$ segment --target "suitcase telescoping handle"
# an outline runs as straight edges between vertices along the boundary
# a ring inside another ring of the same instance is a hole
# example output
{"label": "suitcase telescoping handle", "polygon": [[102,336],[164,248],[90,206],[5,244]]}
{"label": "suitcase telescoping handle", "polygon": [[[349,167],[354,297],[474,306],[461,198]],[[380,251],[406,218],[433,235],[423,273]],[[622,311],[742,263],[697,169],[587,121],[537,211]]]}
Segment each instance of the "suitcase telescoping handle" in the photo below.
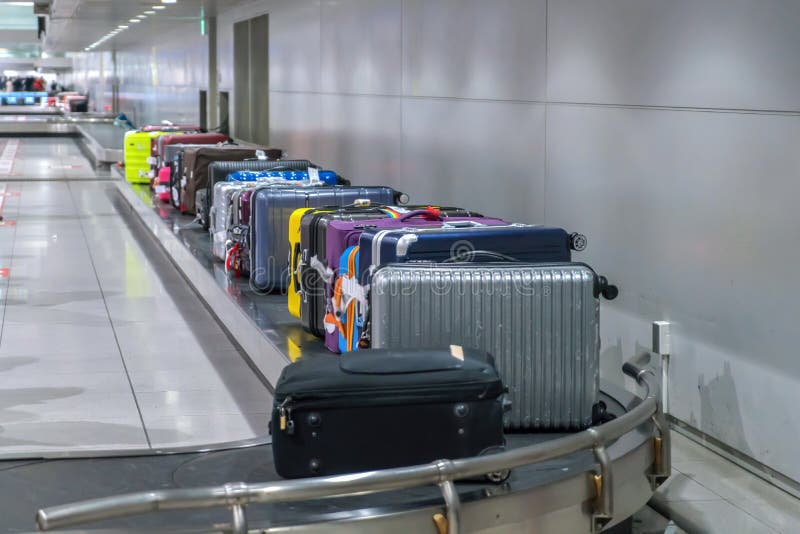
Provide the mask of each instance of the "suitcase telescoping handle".
{"label": "suitcase telescoping handle", "polygon": [[457,254],[444,261],[443,263],[447,263],[470,262],[474,261],[478,258],[485,258],[491,261],[518,263],[520,260],[498,252],[486,250],[468,250]]}
{"label": "suitcase telescoping handle", "polygon": [[290,266],[293,265],[294,269],[291,274],[291,277],[294,290],[297,294],[302,296],[304,293],[301,277],[301,244],[296,242],[292,253],[294,258],[290,258]]}

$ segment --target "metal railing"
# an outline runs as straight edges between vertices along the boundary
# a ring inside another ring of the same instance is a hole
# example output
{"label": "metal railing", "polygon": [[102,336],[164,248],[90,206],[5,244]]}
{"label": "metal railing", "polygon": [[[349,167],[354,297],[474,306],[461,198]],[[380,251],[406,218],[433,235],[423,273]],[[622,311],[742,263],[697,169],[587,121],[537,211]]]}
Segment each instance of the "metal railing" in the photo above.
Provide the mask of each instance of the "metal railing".
{"label": "metal railing", "polygon": [[444,522],[448,534],[460,533],[460,501],[453,481],[464,479],[473,479],[487,474],[563,457],[584,450],[592,450],[600,470],[592,474],[596,495],[593,505],[592,531],[598,532],[611,521],[614,511],[611,462],[605,446],[650,420],[654,423],[658,435],[654,437],[654,465],[649,477],[653,489],[669,476],[671,465],[668,426],[660,406],[659,389],[652,371],[628,362],[622,370],[646,390],[645,398],[626,413],[604,424],[564,437],[537,444],[490,455],[456,460],[440,460],[429,464],[344,475],[254,484],[232,483],[214,487],[149,491],[96,499],[38,510],[36,520],[39,530],[46,531],[98,521],[159,511],[219,507],[230,507],[233,515],[232,531],[237,534],[248,532],[245,506],[260,503],[281,503],[369,494],[436,484],[441,488],[446,507]]}

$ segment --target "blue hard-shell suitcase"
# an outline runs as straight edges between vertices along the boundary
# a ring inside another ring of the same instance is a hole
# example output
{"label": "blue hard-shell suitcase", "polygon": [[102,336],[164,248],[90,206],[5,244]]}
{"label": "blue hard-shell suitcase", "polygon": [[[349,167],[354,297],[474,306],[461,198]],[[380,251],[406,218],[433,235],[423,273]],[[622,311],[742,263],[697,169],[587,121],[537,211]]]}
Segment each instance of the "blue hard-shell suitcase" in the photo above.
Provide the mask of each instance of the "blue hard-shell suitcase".
{"label": "blue hard-shell suitcase", "polygon": [[[234,172],[228,175],[227,181],[256,181],[266,179],[280,179],[290,181],[309,181],[309,173],[306,171],[245,171]],[[319,181],[327,185],[336,185],[341,183],[340,178],[335,171],[318,171]]]}
{"label": "blue hard-shell suitcase", "polygon": [[379,186],[357,187],[331,186],[312,186],[300,187],[292,185],[282,186],[266,185],[257,187],[251,198],[250,231],[250,285],[255,290],[261,292],[284,290],[288,287],[289,277],[289,245],[288,234],[289,218],[294,210],[301,208],[350,205],[361,199],[369,199],[372,203],[390,205],[407,202],[407,196],[389,187]]}
{"label": "blue hard-shell suitcase", "polygon": [[475,221],[447,222],[442,227],[428,228],[388,229],[372,228],[365,229],[360,238],[359,278],[362,284],[368,284],[371,272],[380,265],[416,261],[438,262],[457,261],[517,261],[531,263],[556,262],[570,262],[572,250],[583,250],[586,245],[586,237],[576,233],[570,234],[561,228],[522,224],[512,224],[505,226],[487,226]]}

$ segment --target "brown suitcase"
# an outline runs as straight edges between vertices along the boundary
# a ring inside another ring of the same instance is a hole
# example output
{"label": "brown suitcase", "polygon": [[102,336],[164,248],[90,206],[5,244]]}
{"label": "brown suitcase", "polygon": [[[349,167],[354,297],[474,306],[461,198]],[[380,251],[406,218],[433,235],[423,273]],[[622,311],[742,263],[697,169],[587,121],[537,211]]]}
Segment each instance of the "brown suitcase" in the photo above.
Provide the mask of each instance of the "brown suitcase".
{"label": "brown suitcase", "polygon": [[196,213],[196,193],[206,188],[210,163],[217,161],[238,161],[258,158],[257,151],[263,151],[268,159],[275,160],[282,158],[285,153],[281,149],[257,147],[244,147],[237,145],[224,145],[220,146],[214,146],[187,148],[184,152],[183,161],[183,176],[181,182],[181,211],[185,213]]}

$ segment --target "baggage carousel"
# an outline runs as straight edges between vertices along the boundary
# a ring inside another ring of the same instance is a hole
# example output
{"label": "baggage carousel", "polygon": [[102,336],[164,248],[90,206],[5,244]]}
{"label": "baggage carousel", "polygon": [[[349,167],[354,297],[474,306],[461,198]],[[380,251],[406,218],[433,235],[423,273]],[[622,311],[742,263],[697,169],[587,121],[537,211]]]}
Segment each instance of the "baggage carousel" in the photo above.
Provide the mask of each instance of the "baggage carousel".
{"label": "baggage carousel", "polygon": [[125,129],[114,125],[114,116],[106,113],[65,113],[53,108],[2,106],[0,110],[0,137],[43,136],[59,136],[75,138],[84,154],[92,163],[95,168],[107,168],[123,160],[123,152]]}
{"label": "baggage carousel", "polygon": [[[396,532],[630,532],[629,517],[645,505],[670,472],[669,429],[658,402],[659,388],[654,374],[641,362],[629,362],[623,370],[641,386],[639,396],[609,384],[602,384],[602,399],[615,420],[579,433],[509,434],[506,452],[455,461],[443,460],[420,466],[340,476],[290,481],[281,480],[274,471],[269,444],[200,454],[192,453],[130,460],[141,476],[117,481],[113,489],[121,495],[108,497],[108,480],[93,490],[91,483],[74,500],[89,499],[40,510],[36,519],[41,530],[52,530],[80,526],[113,531],[123,529],[172,532]],[[146,186],[134,186],[120,180],[113,201],[141,231],[155,237],[188,281],[247,354],[252,369],[271,385],[287,363],[301,357],[329,357],[319,339],[306,332],[287,311],[285,296],[253,294],[247,280],[231,278],[211,255],[209,235],[192,219],[153,199]],[[482,474],[510,468],[511,476],[501,485],[473,481]],[[156,460],[174,467],[171,477],[147,467]],[[76,460],[69,469],[94,469],[101,460]]]}

